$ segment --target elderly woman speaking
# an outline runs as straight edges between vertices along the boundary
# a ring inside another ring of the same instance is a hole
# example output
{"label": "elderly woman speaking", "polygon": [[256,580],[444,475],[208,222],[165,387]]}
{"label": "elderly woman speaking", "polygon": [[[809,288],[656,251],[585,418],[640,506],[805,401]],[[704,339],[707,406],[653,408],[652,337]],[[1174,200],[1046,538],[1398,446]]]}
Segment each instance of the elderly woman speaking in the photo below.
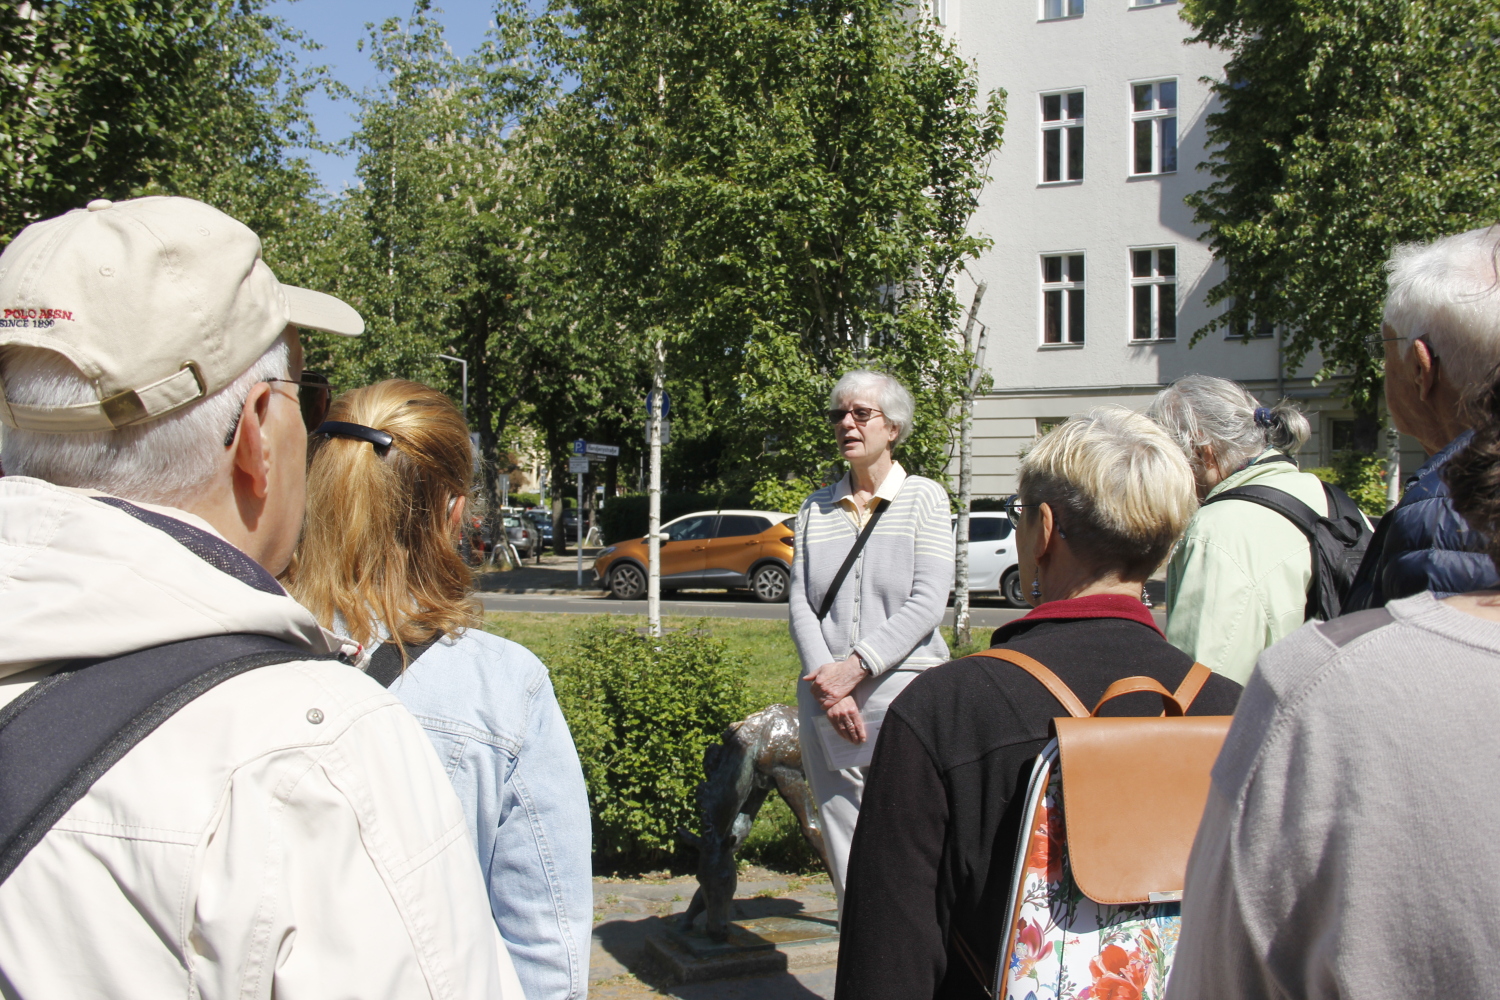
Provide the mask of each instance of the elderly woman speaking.
{"label": "elderly woman speaking", "polygon": [[842,906],[845,869],[873,744],[887,706],[918,672],[949,659],[947,647],[938,631],[953,578],[954,549],[946,491],[932,480],[906,474],[891,452],[910,435],[914,411],[912,394],[893,377],[858,369],[843,376],[833,389],[828,417],[849,472],[836,484],[813,493],[799,511],[790,596],[790,627],[805,672],[798,690],[804,768],[819,808],[836,893]]}

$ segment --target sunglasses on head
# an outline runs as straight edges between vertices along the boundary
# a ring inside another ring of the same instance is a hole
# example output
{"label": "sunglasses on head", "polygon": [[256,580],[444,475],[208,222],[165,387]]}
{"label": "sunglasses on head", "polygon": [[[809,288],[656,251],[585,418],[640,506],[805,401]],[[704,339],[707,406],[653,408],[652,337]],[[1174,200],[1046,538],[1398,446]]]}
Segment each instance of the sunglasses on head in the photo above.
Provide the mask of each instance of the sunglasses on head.
{"label": "sunglasses on head", "polygon": [[[330,407],[332,388],[326,375],[310,371],[304,371],[300,380],[275,377],[262,380],[268,383],[280,383],[297,386],[298,404],[304,424],[309,434],[314,433],[323,422]],[[235,420],[224,440],[225,447],[232,445],[239,423],[239,415],[236,414]]]}

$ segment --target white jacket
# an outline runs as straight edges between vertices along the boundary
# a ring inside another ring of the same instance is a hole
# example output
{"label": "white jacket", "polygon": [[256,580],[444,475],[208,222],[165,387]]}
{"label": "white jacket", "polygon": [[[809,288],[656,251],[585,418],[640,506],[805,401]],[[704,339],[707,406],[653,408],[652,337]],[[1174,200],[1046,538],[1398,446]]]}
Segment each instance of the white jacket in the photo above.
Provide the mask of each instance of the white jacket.
{"label": "white jacket", "polygon": [[[230,678],[186,706],[133,748],[77,802],[0,887],[0,995],[47,1000],[76,997],[307,998],[521,998],[521,990],[495,926],[459,804],[426,736],[396,699],[356,668],[331,659],[260,667]],[[272,635],[320,654],[338,650],[338,640],[200,519],[181,511],[135,505],[136,514],[86,493],[10,476],[0,483],[0,703],[11,701],[59,659],[112,656],[176,640],[237,631]],[[164,514],[191,527],[180,542],[149,518]]]}

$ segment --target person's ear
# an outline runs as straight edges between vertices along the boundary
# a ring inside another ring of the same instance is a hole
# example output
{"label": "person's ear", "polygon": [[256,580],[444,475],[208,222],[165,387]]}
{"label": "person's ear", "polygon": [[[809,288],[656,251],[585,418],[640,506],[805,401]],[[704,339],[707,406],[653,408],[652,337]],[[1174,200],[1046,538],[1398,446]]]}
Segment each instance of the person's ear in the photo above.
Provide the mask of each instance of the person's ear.
{"label": "person's ear", "polygon": [[1039,564],[1056,544],[1056,522],[1049,504],[1041,503],[1037,508],[1035,515],[1039,520],[1037,537],[1034,550],[1034,560]]}
{"label": "person's ear", "polygon": [[1424,338],[1417,338],[1413,343],[1408,359],[1416,385],[1419,399],[1425,402],[1436,389],[1438,379],[1437,372],[1438,358]]}
{"label": "person's ear", "polygon": [[242,486],[257,499],[264,499],[269,495],[271,456],[266,435],[266,424],[270,417],[271,387],[262,381],[252,387],[243,406],[233,446],[233,474],[237,484]]}

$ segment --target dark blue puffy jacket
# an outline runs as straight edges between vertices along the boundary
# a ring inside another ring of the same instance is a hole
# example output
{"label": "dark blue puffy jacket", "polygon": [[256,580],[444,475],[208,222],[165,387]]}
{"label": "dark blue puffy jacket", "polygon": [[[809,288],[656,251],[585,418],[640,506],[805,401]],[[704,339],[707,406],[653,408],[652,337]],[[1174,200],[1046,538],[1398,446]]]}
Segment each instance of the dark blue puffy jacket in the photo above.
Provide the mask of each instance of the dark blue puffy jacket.
{"label": "dark blue puffy jacket", "polygon": [[1388,601],[1429,590],[1440,596],[1500,587],[1500,577],[1487,553],[1485,536],[1471,530],[1454,508],[1441,472],[1445,463],[1469,442],[1473,431],[1467,431],[1430,458],[1409,481],[1401,502],[1382,519],[1353,583],[1343,613],[1384,606]]}

